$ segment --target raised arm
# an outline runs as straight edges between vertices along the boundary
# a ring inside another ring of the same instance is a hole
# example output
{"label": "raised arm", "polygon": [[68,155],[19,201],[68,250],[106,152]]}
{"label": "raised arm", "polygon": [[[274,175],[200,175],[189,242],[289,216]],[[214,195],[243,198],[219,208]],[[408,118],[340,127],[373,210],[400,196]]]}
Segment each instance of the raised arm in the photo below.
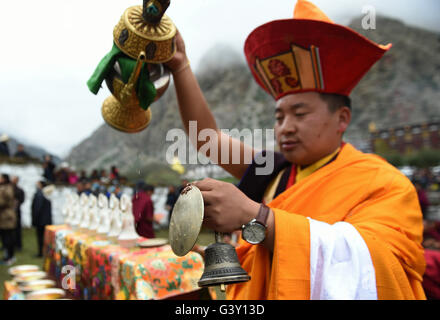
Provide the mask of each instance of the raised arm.
{"label": "raised arm", "polygon": [[[249,153],[254,154],[252,147],[244,145],[240,140],[235,139],[224,133],[218,128],[214,117],[201,90],[196,78],[192,71],[186,54],[184,41],[178,32],[176,39],[177,52],[171,61],[166,64],[172,72],[175,85],[181,118],[187,134],[188,134],[190,121],[197,121],[197,137],[202,129],[211,129],[215,132],[213,144],[217,144],[218,151],[217,155],[213,154],[204,154],[236,178],[240,179],[245,172],[249,164],[244,162],[244,159],[249,159]],[[233,150],[240,150],[240,162],[234,164],[232,160]],[[221,161],[222,157],[222,145],[225,151],[225,146],[229,146],[229,159]],[[201,141],[191,141],[198,151],[208,141]],[[248,158],[243,156],[248,153]]]}

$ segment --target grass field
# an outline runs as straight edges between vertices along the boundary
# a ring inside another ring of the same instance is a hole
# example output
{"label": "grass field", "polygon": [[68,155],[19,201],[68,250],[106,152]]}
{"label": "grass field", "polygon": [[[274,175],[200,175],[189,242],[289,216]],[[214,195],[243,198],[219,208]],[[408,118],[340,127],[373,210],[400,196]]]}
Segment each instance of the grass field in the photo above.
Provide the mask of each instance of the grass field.
{"label": "grass field", "polygon": [[[35,229],[22,229],[23,249],[15,252],[16,259],[16,263],[13,265],[31,264],[40,266],[42,269],[43,258],[37,258],[35,257],[38,252],[37,239],[36,233]],[[2,300],[4,295],[3,296],[4,287],[3,282],[11,279],[10,275],[8,274],[8,270],[11,266],[0,265],[0,296]]]}
{"label": "grass field", "polygon": [[[30,264],[39,266],[42,268],[43,259],[34,257],[37,253],[37,240],[36,233],[34,229],[23,229],[22,235],[23,237],[23,248],[21,251],[17,251],[15,255],[17,260],[14,265]],[[8,273],[9,266],[0,265],[0,299],[3,299],[4,295],[4,281],[12,279]],[[200,234],[198,239],[197,244],[205,246],[209,245],[215,241],[213,232],[203,230]],[[168,238],[168,228],[163,228],[163,229],[156,231],[156,238]],[[226,295],[216,288],[217,298],[220,299],[224,299]]]}

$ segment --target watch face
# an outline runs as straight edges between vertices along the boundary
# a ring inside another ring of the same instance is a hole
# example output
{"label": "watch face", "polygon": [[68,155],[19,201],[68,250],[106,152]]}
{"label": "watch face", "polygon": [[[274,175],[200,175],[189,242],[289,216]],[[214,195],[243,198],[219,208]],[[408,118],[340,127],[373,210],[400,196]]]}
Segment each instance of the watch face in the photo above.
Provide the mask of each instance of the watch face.
{"label": "watch face", "polygon": [[266,228],[261,224],[256,222],[252,222],[251,224],[245,226],[243,230],[242,235],[243,239],[252,244],[257,244],[262,242],[265,238],[266,232]]}

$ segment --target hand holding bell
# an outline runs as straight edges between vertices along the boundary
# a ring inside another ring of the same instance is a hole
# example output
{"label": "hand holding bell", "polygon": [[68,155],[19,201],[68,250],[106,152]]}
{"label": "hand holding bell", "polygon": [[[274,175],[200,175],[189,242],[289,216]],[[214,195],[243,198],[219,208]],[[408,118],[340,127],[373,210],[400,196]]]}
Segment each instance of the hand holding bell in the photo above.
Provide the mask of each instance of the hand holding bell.
{"label": "hand holding bell", "polygon": [[[184,256],[194,247],[201,229],[204,217],[204,200],[201,191],[194,185],[188,184],[182,191],[173,209],[169,230],[169,239],[173,252],[179,256]],[[249,281],[250,277],[247,273],[241,266],[235,249],[232,245],[222,242],[221,235],[219,232],[215,232],[215,238],[216,242],[208,246],[204,251],[205,269],[203,274],[198,283],[199,287],[213,286],[220,285],[223,291],[225,286],[223,285]]]}

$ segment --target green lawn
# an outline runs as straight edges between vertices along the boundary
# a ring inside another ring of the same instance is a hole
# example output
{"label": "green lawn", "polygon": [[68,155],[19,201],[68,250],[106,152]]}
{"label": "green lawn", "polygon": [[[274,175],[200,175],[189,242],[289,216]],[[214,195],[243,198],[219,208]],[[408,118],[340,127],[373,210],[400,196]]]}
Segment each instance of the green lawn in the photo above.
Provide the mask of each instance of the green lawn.
{"label": "green lawn", "polygon": [[[30,264],[34,265],[38,265],[42,269],[43,258],[36,258],[35,256],[38,252],[37,240],[36,233],[35,229],[23,229],[22,233],[23,243],[23,249],[20,251],[16,251],[15,255],[17,259],[15,265]],[[13,266],[8,266],[0,265],[0,299],[3,299],[4,286],[3,282],[11,279],[11,277],[8,273],[8,269]]]}
{"label": "green lawn", "polygon": [[[43,259],[34,257],[37,253],[37,239],[36,234],[34,229],[23,229],[23,247],[22,251],[16,251],[16,257],[17,261],[14,265],[30,264],[39,266],[42,268]],[[200,234],[198,239],[197,244],[204,246],[207,246],[215,241],[213,232],[203,230]],[[4,285],[3,286],[4,281],[12,279],[8,273],[10,266],[6,266],[0,265],[0,299],[3,299]],[[168,229],[164,228],[156,232],[156,237],[161,238],[168,238]],[[226,295],[216,288],[217,295],[218,299],[224,299]]]}

